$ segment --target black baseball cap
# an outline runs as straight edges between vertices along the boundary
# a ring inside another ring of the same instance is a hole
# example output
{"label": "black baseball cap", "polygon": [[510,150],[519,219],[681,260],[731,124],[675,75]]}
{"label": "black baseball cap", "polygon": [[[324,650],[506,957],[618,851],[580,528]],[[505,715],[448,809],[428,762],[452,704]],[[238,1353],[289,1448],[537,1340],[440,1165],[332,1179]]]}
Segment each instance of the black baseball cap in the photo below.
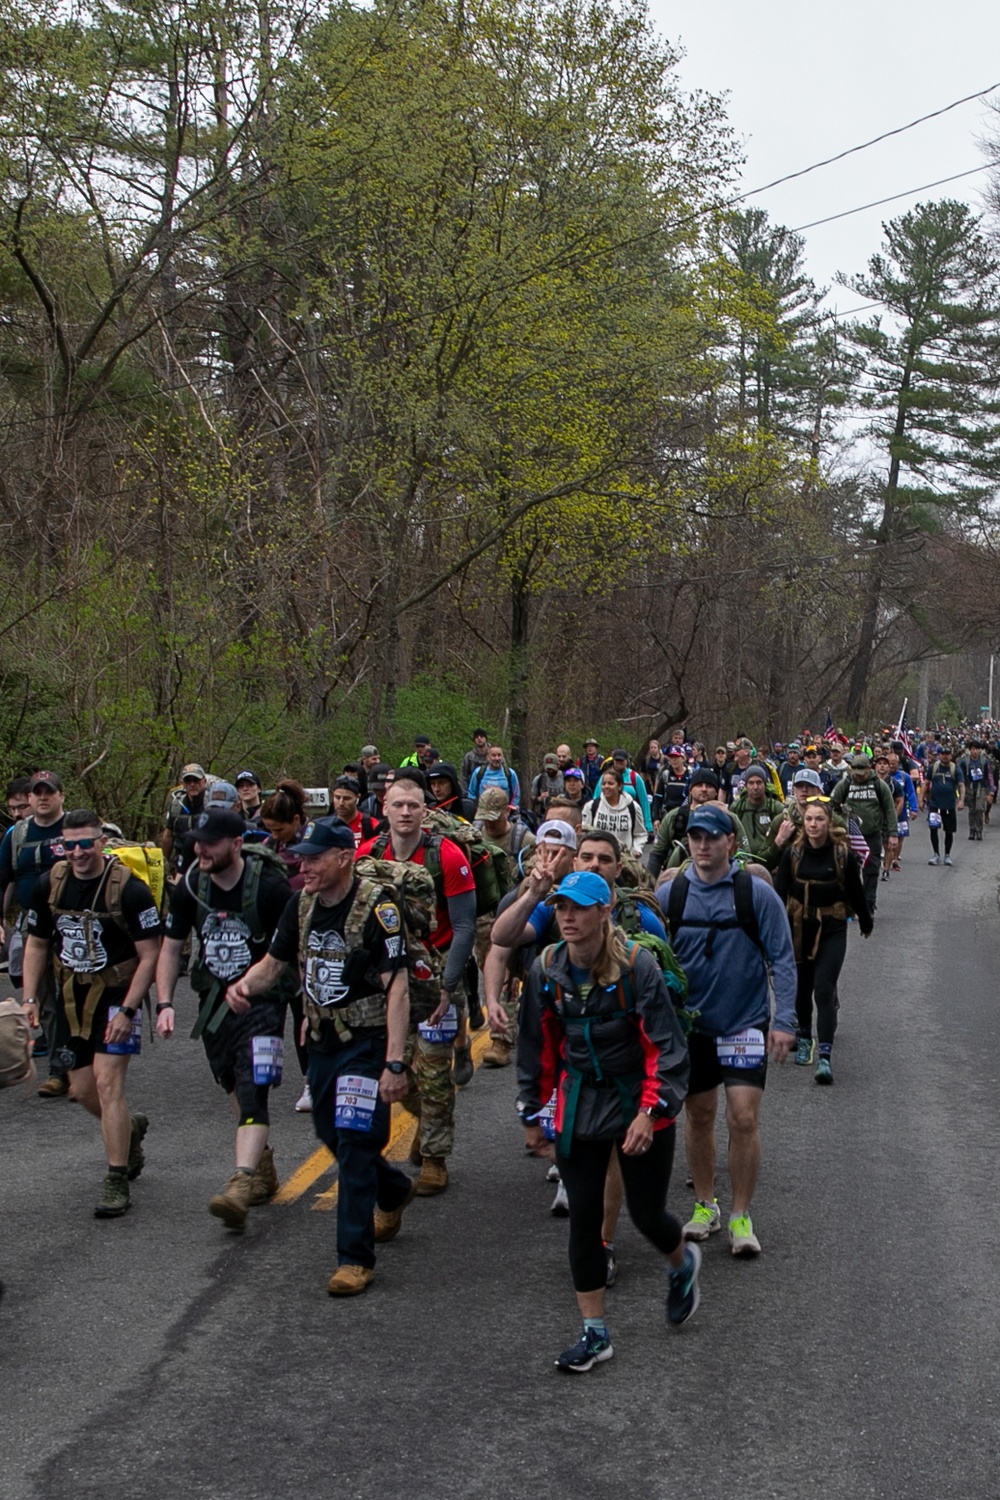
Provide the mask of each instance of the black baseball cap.
{"label": "black baseball cap", "polygon": [[245,821],[239,813],[226,809],[217,809],[207,813],[201,823],[193,831],[193,842],[198,843],[210,843],[243,836],[246,831]]}

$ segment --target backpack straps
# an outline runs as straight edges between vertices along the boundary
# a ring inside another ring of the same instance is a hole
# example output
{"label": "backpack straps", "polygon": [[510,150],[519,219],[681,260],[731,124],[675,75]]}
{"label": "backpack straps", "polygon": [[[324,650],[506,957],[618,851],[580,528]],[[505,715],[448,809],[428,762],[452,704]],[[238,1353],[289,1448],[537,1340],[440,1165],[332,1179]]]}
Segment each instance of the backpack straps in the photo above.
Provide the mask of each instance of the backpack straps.
{"label": "backpack straps", "polygon": [[711,959],[716,931],[739,927],[759,951],[767,964],[767,955],[762,943],[753,901],[753,878],[747,871],[739,869],[733,875],[734,917],[715,920],[685,918],[684,914],[690,885],[687,875],[682,872],[673,880],[668,900],[667,923],[671,946],[675,944],[677,932],[681,925],[705,928],[707,932],[704,956]]}

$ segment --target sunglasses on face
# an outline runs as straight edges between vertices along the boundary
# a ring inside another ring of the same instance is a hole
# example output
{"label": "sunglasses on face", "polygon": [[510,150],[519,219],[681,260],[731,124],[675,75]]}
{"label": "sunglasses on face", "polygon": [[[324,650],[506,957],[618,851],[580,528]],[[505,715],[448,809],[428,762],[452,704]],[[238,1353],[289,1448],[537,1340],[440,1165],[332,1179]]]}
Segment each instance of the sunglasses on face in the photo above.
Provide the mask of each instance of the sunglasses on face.
{"label": "sunglasses on face", "polygon": [[815,795],[813,796],[809,796],[806,800],[806,805],[821,804],[827,804],[831,801],[830,797],[821,795]]}
{"label": "sunglasses on face", "polygon": [[73,840],[63,838],[63,847],[68,853],[78,849],[87,850],[92,849],[99,841],[98,837],[92,837]]}

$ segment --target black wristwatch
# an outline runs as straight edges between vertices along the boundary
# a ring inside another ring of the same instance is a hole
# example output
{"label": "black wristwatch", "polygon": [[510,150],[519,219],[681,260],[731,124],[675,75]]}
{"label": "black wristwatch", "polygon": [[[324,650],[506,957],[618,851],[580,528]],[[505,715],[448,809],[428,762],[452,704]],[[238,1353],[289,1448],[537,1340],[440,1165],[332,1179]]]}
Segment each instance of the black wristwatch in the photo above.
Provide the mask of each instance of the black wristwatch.
{"label": "black wristwatch", "polygon": [[402,1075],[405,1071],[405,1063],[398,1060],[394,1060],[385,1062],[386,1069],[395,1075]]}
{"label": "black wristwatch", "polygon": [[155,1009],[157,1017],[158,1016],[168,1009],[171,1010],[175,1008],[172,1002],[158,1002]]}
{"label": "black wristwatch", "polygon": [[122,1004],[119,1008],[121,1014],[124,1014],[131,1022],[135,1019],[137,1012],[137,1008]]}

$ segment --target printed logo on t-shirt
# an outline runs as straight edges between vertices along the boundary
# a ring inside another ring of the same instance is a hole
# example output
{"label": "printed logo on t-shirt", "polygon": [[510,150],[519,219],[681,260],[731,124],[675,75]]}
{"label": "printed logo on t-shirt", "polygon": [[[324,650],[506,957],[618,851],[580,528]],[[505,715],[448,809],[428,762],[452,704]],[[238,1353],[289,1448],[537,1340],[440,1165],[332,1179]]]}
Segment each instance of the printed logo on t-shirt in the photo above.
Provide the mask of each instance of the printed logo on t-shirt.
{"label": "printed logo on t-shirt", "polygon": [[343,936],[337,931],[316,932],[312,930],[309,935],[304,978],[305,989],[311,1000],[319,1007],[335,1006],[344,1003],[350,990],[341,982],[347,949]]}
{"label": "printed logo on t-shirt", "polygon": [[464,864],[460,866],[460,874],[463,878],[468,877],[469,873],[469,867]]}
{"label": "printed logo on t-shirt", "polygon": [[100,920],[94,920],[91,935],[91,944],[88,945],[82,918],[69,914],[63,914],[56,919],[56,926],[61,938],[61,962],[76,973],[96,973],[107,966],[108,956],[102,940],[103,930]]}
{"label": "printed logo on t-shirt", "polygon": [[139,913],[139,924],[145,931],[158,925],[159,921],[159,914],[155,907],[151,907],[144,910]]}
{"label": "printed logo on t-shirt", "polygon": [[204,965],[215,978],[228,981],[241,975],[250,965],[252,956],[249,944],[250,931],[238,914],[221,912],[217,914],[215,923],[202,937]]}

